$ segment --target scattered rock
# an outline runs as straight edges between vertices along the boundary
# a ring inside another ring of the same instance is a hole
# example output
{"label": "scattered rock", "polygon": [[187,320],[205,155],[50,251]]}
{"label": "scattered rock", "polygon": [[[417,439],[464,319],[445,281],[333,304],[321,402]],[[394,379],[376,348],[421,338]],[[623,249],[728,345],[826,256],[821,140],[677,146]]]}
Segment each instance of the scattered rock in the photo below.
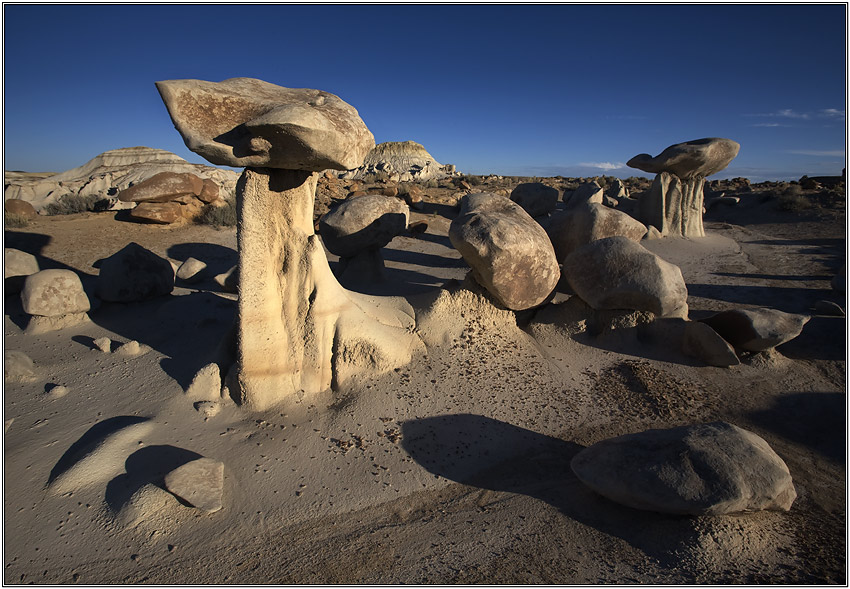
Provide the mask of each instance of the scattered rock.
{"label": "scattered rock", "polygon": [[592,203],[580,206],[571,207],[566,210],[555,213],[551,218],[547,232],[552,242],[557,259],[562,261],[577,248],[596,240],[608,237],[619,236],[625,237],[637,242],[646,234],[646,226],[624,213],[597,203]]}
{"label": "scattered rock", "polygon": [[204,271],[207,267],[207,264],[193,257],[189,257],[178,267],[176,274],[176,278],[191,284],[201,281],[205,276]]}
{"label": "scattered rock", "polygon": [[109,337],[102,337],[93,340],[93,343],[96,348],[105,353],[111,353],[112,341]]}
{"label": "scattered rock", "polygon": [[709,423],[662,430],[651,430],[604,440],[581,451],[572,460],[571,467],[581,481],[596,492],[614,501],[634,508],[683,515],[717,515],[766,509],[788,511],[797,495],[787,466],[762,438],[751,432],[724,422]]}
{"label": "scattered rock", "polygon": [[238,293],[239,278],[238,265],[235,265],[227,271],[221,274],[215,276],[214,280],[225,292],[234,293]]}
{"label": "scattered rock", "polygon": [[221,410],[221,403],[218,401],[198,401],[193,404],[194,408],[202,415],[206,418],[211,418],[218,414]]}
{"label": "scattered rock", "polygon": [[710,366],[727,367],[738,365],[740,361],[731,345],[722,338],[709,326],[701,322],[689,321],[685,325],[683,337],[683,350],[685,354],[703,361]]}
{"label": "scattered rock", "polygon": [[816,303],[814,308],[815,312],[821,315],[840,316],[845,316],[845,313],[841,306],[831,301],[821,300]]}
{"label": "scattered rock", "polygon": [[121,250],[102,261],[97,286],[97,294],[103,301],[122,302],[133,302],[170,294],[174,286],[174,271],[169,261],[159,256],[136,243],[132,242]]}
{"label": "scattered rock", "polygon": [[185,392],[186,396],[191,400],[204,401],[210,401],[220,399],[222,384],[219,366],[213,362],[200,368]]}
{"label": "scattered rock", "polygon": [[405,231],[409,218],[409,209],[403,201],[397,198],[380,195],[368,195],[348,200],[324,216],[319,223],[322,240],[328,250],[337,255],[345,257],[352,257],[358,253],[367,249],[377,249],[385,246],[396,236]]}
{"label": "scattered rock", "polygon": [[596,240],[573,251],[564,261],[562,270],[570,286],[579,297],[595,309],[625,309],[649,311],[660,317],[687,317],[687,291],[680,269],[664,260],[628,238],[619,236]]}
{"label": "scattered rock", "polygon": [[550,213],[554,211],[556,207],[559,195],[559,191],[557,189],[538,182],[532,183],[521,183],[510,193],[510,199],[515,202],[520,206],[532,217],[539,217]]}
{"label": "scattered rock", "polygon": [[551,242],[542,227],[521,207],[507,198],[488,193],[473,193],[462,198],[460,215],[450,224],[449,236],[452,243],[472,269],[473,278],[480,284],[504,306],[513,310],[523,310],[539,305],[547,299],[555,288],[560,277],[557,260]]}
{"label": "scattered rock", "polygon": [[4,352],[4,360],[3,364],[5,381],[20,382],[25,382],[35,380],[36,373],[33,361],[29,356],[20,351],[6,349]]}
{"label": "scattered rock", "polygon": [[90,302],[84,290],[79,276],[71,270],[59,269],[41,270],[29,276],[25,280],[21,296],[24,311],[29,314],[47,317],[84,313],[90,310]]}
{"label": "scattered rock", "polygon": [[222,509],[222,504],[224,469],[223,463],[209,458],[199,458],[174,469],[165,476],[164,482],[167,490],[196,508],[211,514]]}
{"label": "scattered rock", "polygon": [[725,340],[736,348],[753,352],[761,352],[774,348],[795,338],[800,334],[804,326],[810,320],[809,316],[786,313],[775,309],[763,308],[755,309],[736,309],[724,311],[700,321],[711,327]]}
{"label": "scattered rock", "polygon": [[131,340],[119,346],[114,352],[118,354],[131,357],[143,355],[151,350],[149,346],[142,344],[135,340]]}

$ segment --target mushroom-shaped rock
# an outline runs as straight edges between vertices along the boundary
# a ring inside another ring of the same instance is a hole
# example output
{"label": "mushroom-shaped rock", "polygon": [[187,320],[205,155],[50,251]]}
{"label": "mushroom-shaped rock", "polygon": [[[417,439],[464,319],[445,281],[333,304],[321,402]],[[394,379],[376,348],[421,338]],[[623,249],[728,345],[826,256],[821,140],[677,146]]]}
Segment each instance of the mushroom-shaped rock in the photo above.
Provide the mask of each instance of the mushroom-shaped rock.
{"label": "mushroom-shaped rock", "polygon": [[240,167],[259,167],[313,171],[356,168],[375,145],[374,138],[353,107],[332,94],[318,90],[286,88],[253,78],[233,78],[218,83],[199,80],[177,80],[159,81],[156,85],[174,123],[189,149],[201,155],[213,164]]}
{"label": "mushroom-shaped rock", "polygon": [[724,422],[678,427],[665,430],[650,430],[601,441],[579,452],[571,461],[571,468],[582,482],[598,493],[614,501],[634,508],[665,513],[688,515],[713,515],[762,510],[788,511],[797,495],[787,466],[765,441],[754,433]]}
{"label": "mushroom-shaped rock", "polygon": [[640,154],[627,161],[628,166],[648,172],[658,174],[664,172],[671,173],[683,180],[697,176],[706,177],[725,169],[728,165],[738,154],[740,146],[737,142],[722,138],[706,138],[673,145],[668,147],[658,155],[653,157],[648,154]]}
{"label": "mushroom-shaped rock", "polygon": [[622,236],[637,242],[641,240],[646,233],[646,227],[641,223],[625,213],[597,203],[588,203],[581,206],[572,207],[554,214],[550,220],[547,232],[552,242],[558,260],[563,260],[578,247],[599,239],[616,236]]}
{"label": "mushroom-shaped rock", "polygon": [[679,267],[669,263],[637,243],[625,237],[618,236],[596,240],[573,251],[564,261],[562,271],[570,286],[582,300],[595,309],[627,309],[651,312],[660,317],[680,317],[687,314],[687,290]]}
{"label": "mushroom-shaped rock", "polygon": [[713,329],[725,340],[737,348],[748,351],[757,352],[766,351],[789,341],[798,336],[810,318],[809,316],[788,313],[774,309],[766,308],[736,309],[725,311],[701,320]]}
{"label": "mushroom-shaped rock", "polygon": [[737,155],[740,145],[732,140],[720,138],[706,138],[674,145],[669,147],[656,157],[645,154],[638,155],[627,162],[628,166],[657,174],[650,191],[640,199],[637,218],[646,224],[655,226],[664,236],[675,235],[690,237],[704,237],[703,214],[705,177],[723,170]]}
{"label": "mushroom-shaped rock", "polygon": [[452,243],[472,269],[472,276],[506,307],[513,310],[523,310],[539,305],[547,299],[556,286],[560,276],[557,260],[550,241],[541,226],[517,204],[505,197],[487,193],[476,193],[464,196],[461,202],[461,213],[451,224],[449,234]]}
{"label": "mushroom-shaped rock", "polygon": [[320,232],[323,241],[328,250],[337,255],[345,257],[352,257],[366,249],[377,249],[385,246],[396,236],[404,232],[409,221],[409,207],[399,198],[377,195],[367,195],[350,199],[323,216],[319,224]]}
{"label": "mushroom-shaped rock", "polygon": [[539,217],[550,213],[554,211],[557,204],[559,193],[558,189],[551,187],[539,182],[532,183],[521,183],[510,193],[510,199],[520,205],[527,213],[533,217]]}
{"label": "mushroom-shaped rock", "polygon": [[49,269],[37,272],[27,277],[21,295],[24,310],[27,314],[48,317],[52,317],[82,313],[90,311],[90,302],[79,277],[74,271],[62,269]]}
{"label": "mushroom-shaped rock", "polygon": [[133,302],[170,294],[174,286],[174,270],[170,262],[138,244],[132,242],[105,260],[101,264],[96,293],[101,300],[114,302]]}
{"label": "mushroom-shaped rock", "polygon": [[249,409],[263,410],[290,397],[316,394],[331,388],[340,388],[353,378],[389,371],[407,363],[423,346],[413,331],[414,313],[408,302],[398,299],[378,301],[343,289],[331,272],[321,241],[314,231],[314,209],[318,172],[330,169],[355,169],[374,145],[374,139],[354,108],[334,95],[317,90],[284,88],[255,79],[237,78],[218,83],[181,79],[156,83],[176,127],[189,148],[216,165],[247,166],[236,187],[237,233],[239,252],[236,384],[231,395]]}

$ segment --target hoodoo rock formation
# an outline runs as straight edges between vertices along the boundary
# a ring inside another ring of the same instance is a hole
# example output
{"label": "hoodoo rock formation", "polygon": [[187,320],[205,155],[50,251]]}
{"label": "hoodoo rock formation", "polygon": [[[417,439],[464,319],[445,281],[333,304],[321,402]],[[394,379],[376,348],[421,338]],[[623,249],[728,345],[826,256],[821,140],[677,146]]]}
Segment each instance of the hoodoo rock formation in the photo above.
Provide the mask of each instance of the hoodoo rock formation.
{"label": "hoodoo rock formation", "polygon": [[408,363],[422,342],[413,333],[413,311],[406,302],[377,304],[370,298],[345,290],[333,276],[318,236],[314,233],[313,212],[318,172],[328,169],[346,170],[358,167],[374,144],[374,139],[354,108],[334,95],[317,90],[284,88],[257,79],[235,78],[218,83],[195,80],[160,81],[156,84],[174,123],[189,148],[215,164],[246,167],[237,185],[239,269],[239,292],[237,336],[237,400],[250,409],[263,410],[294,395],[318,393],[360,376],[384,372]]}
{"label": "hoodoo rock formation", "polygon": [[670,146],[654,158],[648,154],[637,155],[626,163],[630,167],[657,174],[649,192],[640,199],[638,210],[638,219],[645,224],[655,226],[663,236],[701,237],[705,235],[703,224],[704,183],[706,177],[722,170],[737,156],[740,146],[737,142],[722,138],[705,138]]}

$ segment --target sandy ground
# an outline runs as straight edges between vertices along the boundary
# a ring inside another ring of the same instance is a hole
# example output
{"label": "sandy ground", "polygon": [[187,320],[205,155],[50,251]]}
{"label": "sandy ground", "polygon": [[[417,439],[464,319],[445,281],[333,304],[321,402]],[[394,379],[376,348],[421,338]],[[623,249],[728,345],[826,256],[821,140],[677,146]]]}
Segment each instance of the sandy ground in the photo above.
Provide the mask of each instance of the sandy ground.
{"label": "sandy ground", "polygon": [[[4,347],[28,353],[38,370],[35,382],[5,384],[3,418],[14,419],[4,438],[4,582],[9,584],[214,583],[846,583],[846,325],[844,317],[814,316],[799,337],[771,354],[754,355],[732,369],[709,368],[682,354],[678,341],[663,330],[624,329],[571,337],[558,322],[556,307],[516,314],[497,309],[483,297],[459,286],[468,269],[445,237],[451,212],[427,209],[411,218],[429,222],[426,234],[397,237],[386,250],[387,282],[367,290],[386,296],[405,296],[413,303],[427,352],[403,369],[341,390],[290,401],[268,412],[249,414],[232,405],[206,420],[182,392],[229,332],[235,315],[235,298],[209,281],[142,304],[106,304],[91,313],[92,323],[38,336],[23,335],[27,319],[16,296],[4,297]],[[586,445],[619,434],[722,419],[762,435],[789,466],[799,495],[790,511],[714,517],[673,517],[621,507],[588,491],[569,470],[570,459]],[[846,303],[829,284],[845,258],[844,224],[787,215],[774,218],[708,216],[706,239],[645,241],[648,248],[681,267],[688,286],[691,319],[732,307],[763,306],[810,314],[818,299]],[[38,254],[43,267],[70,267],[92,281],[99,261],[132,240],[174,261],[196,256],[221,273],[236,262],[236,231],[196,226],[165,228],[118,222],[108,213],[40,218],[27,228],[5,231],[5,245]],[[200,455],[225,462],[224,509],[209,516],[179,502],[161,488],[163,472]],[[135,358],[98,351],[92,340],[106,336],[119,343],[135,340],[151,348]],[[49,394],[54,384],[68,387],[62,398]]]}

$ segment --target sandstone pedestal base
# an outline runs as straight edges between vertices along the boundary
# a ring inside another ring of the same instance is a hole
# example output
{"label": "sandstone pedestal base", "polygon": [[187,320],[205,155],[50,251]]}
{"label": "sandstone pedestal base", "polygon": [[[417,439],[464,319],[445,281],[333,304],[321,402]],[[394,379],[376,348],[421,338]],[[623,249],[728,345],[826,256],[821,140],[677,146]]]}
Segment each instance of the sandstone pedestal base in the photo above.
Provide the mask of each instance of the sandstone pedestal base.
{"label": "sandstone pedestal base", "polygon": [[649,192],[640,199],[639,204],[638,218],[642,223],[656,227],[663,236],[703,237],[705,234],[703,225],[704,177],[694,176],[683,180],[671,173],[663,172],[656,176]]}

